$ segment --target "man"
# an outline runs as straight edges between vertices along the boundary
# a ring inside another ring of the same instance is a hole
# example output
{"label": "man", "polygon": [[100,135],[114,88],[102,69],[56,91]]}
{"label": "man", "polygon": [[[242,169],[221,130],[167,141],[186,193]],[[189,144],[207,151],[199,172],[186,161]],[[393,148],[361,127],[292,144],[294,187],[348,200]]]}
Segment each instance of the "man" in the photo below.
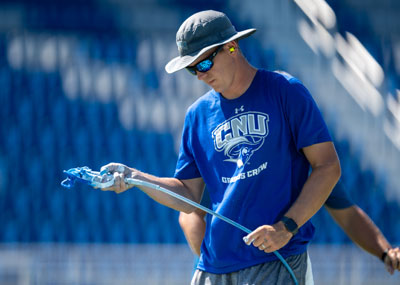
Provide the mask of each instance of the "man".
{"label": "man", "polygon": [[[322,206],[340,177],[340,164],[333,144],[325,123],[313,99],[305,87],[296,79],[287,79],[282,75],[253,67],[247,62],[238,45],[238,41],[254,33],[255,28],[237,32],[225,14],[214,11],[203,11],[190,16],[180,27],[175,37],[180,55],[166,64],[166,72],[171,73],[185,68],[212,88],[188,109],[185,119],[179,156],[174,178],[160,178],[117,163],[111,163],[101,168],[113,174],[115,178],[114,186],[106,189],[120,193],[132,187],[124,183],[124,177],[140,179],[157,184],[196,202],[200,202],[206,184],[209,190],[213,210],[253,230],[249,235],[214,217],[208,217],[205,238],[205,246],[191,284],[293,284],[292,277],[273,252],[278,250],[294,272],[299,284],[305,284],[307,268],[307,245],[315,230],[309,220]],[[181,212],[192,213],[196,208],[159,191],[142,186],[138,187],[156,201]]]}
{"label": "man", "polygon": [[[325,203],[325,207],[332,217],[341,227],[351,240],[363,249],[371,254],[376,256],[384,263],[387,270],[392,275],[396,269],[400,271],[400,247],[393,248],[378,228],[365,212],[361,208],[354,204],[343,189],[339,183]],[[189,245],[194,253],[198,256],[200,255],[202,242],[205,232],[206,221],[204,220],[205,212],[198,210],[190,214],[181,213],[179,217],[179,222],[187,240]],[[202,201],[202,205],[209,207],[210,202],[208,193],[205,191]]]}

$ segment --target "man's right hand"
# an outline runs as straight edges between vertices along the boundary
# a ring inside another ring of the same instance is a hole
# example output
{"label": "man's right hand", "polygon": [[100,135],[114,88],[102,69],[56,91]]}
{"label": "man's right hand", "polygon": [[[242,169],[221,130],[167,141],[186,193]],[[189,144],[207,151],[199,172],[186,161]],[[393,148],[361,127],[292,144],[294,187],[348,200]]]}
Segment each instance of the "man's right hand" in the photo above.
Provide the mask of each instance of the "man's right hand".
{"label": "man's right hand", "polygon": [[110,163],[100,168],[100,173],[106,180],[106,176],[112,175],[114,179],[114,183],[111,187],[105,188],[101,188],[102,191],[113,191],[118,194],[123,192],[135,186],[125,183],[125,178],[132,178],[132,173],[133,175],[134,170],[123,164],[119,163]]}

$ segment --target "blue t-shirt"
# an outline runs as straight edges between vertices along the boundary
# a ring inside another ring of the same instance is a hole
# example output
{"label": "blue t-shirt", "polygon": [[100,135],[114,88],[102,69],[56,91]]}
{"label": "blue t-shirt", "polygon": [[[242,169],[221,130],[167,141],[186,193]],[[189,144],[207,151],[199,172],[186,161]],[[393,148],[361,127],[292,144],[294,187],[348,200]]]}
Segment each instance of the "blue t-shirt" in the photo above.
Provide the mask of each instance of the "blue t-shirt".
{"label": "blue t-shirt", "polygon": [[[181,145],[175,175],[179,179],[190,179],[202,177],[207,185],[213,210],[252,230],[262,225],[277,223],[297,198],[308,176],[310,166],[301,149],[311,145],[331,140],[325,123],[316,104],[307,90],[296,78],[284,76],[278,73],[262,70],[258,70],[248,90],[237,99],[228,100],[212,89],[196,101],[188,110],[185,119]],[[207,225],[198,268],[213,273],[227,273],[277,259],[273,253],[267,254],[252,246],[247,246],[241,239],[247,234],[211,215],[207,215]],[[314,233],[314,226],[309,221],[300,228],[298,233],[279,251],[282,256],[286,257],[304,252]]]}

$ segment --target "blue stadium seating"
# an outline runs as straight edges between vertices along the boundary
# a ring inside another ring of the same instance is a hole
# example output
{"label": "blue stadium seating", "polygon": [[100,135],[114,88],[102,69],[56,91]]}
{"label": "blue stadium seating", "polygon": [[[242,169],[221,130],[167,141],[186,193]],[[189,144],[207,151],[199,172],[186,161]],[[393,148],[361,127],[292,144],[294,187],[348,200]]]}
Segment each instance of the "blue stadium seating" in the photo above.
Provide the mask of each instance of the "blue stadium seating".
{"label": "blue stadium seating", "polygon": [[[184,237],[178,224],[178,213],[158,204],[136,189],[117,195],[113,193],[96,191],[82,185],[70,190],[63,190],[59,184],[64,177],[61,170],[84,165],[97,169],[110,161],[118,161],[160,176],[173,176],[177,156],[174,144],[174,134],[167,130],[153,130],[150,125],[141,128],[125,129],[121,123],[118,103],[113,93],[111,102],[104,103],[97,99],[91,86],[87,94],[79,86],[76,98],[70,99],[64,90],[62,78],[65,67],[58,66],[56,70],[45,71],[26,62],[19,68],[14,68],[9,64],[6,52],[0,52],[0,118],[2,122],[0,126],[0,207],[0,242],[40,242],[177,243],[184,242]],[[149,40],[147,35],[133,34],[118,29],[117,21],[93,1],[19,1],[27,11],[23,28],[32,33],[58,34],[67,37],[72,35],[76,49],[72,52],[69,64],[74,67],[89,66],[95,62],[111,68],[114,64],[122,64],[133,70],[130,84],[134,84],[137,92],[163,94],[159,72],[153,61],[150,70],[141,70],[137,57],[137,50],[140,41]],[[389,239],[396,240],[400,235],[399,205],[386,199],[384,181],[375,181],[375,174],[369,170],[361,170],[358,154],[346,141],[335,141],[342,164],[342,183],[352,196],[382,229]],[[321,210],[313,219],[317,229],[315,242],[328,243],[341,243],[349,241],[325,211]],[[243,43],[243,50],[248,51],[249,61],[256,65],[276,69],[277,61],[273,47],[263,47],[252,39]],[[345,10],[337,19],[344,28],[358,26],[360,35],[372,38],[370,32],[364,28],[365,21],[363,17],[346,17],[351,10]],[[181,5],[189,11],[205,6],[198,1],[162,0],[162,4]],[[0,32],[0,51],[6,51],[11,38]],[[376,42],[371,42],[369,46],[379,60],[383,51],[376,47]],[[211,1],[215,8],[226,7],[226,1]],[[398,75],[391,73],[390,77],[392,86],[398,85]],[[21,30],[15,33],[23,38],[25,31]],[[337,4],[337,9],[345,9],[341,4]]]}

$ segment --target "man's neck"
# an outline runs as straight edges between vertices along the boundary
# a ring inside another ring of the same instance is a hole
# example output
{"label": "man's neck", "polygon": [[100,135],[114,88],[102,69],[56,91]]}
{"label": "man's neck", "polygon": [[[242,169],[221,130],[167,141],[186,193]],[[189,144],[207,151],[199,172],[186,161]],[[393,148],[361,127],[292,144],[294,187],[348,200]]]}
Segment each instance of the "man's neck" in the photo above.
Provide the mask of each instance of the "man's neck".
{"label": "man's neck", "polygon": [[245,62],[241,68],[239,68],[232,83],[232,84],[231,88],[222,94],[223,97],[230,100],[235,99],[239,97],[247,91],[251,84],[257,72],[257,69],[249,64],[248,62]]}

